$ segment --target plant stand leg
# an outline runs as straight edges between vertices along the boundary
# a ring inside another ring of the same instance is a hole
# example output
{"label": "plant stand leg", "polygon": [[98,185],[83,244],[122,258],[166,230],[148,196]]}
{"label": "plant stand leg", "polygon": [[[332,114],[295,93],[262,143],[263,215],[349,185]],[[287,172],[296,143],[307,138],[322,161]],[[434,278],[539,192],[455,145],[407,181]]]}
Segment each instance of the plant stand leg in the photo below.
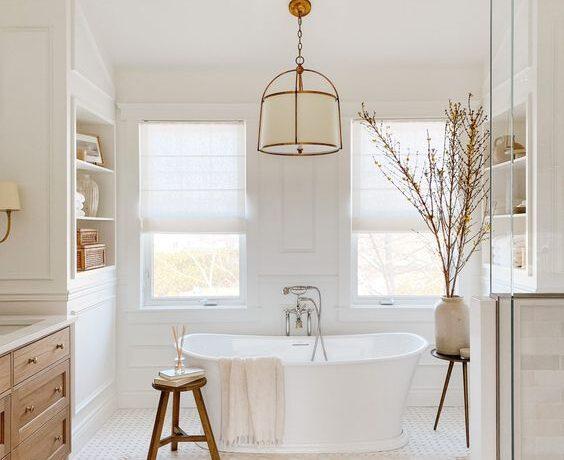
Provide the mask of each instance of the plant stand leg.
{"label": "plant stand leg", "polygon": [[447,391],[450,379],[454,365],[454,361],[450,361],[446,376],[444,385],[436,417],[434,427],[433,429],[436,430],[439,422],[440,416],[443,406]]}

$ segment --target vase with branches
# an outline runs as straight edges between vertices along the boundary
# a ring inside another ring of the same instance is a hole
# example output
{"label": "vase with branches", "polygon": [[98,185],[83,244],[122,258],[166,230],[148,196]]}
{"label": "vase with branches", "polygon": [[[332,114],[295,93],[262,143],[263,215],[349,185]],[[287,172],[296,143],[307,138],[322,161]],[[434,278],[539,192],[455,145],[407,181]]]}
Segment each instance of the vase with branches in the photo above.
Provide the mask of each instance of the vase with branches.
{"label": "vase with branches", "polygon": [[[473,108],[471,93],[465,103],[450,101],[445,111],[444,145],[437,148],[428,134],[425,151],[415,154],[403,151],[401,143],[394,134],[374,112],[370,112],[363,106],[359,116],[371,134],[383,157],[382,161],[375,161],[375,165],[381,172],[417,211],[433,238],[433,251],[437,256],[441,269],[444,287],[443,310],[458,310],[453,314],[439,315],[442,304],[437,305],[436,316],[437,349],[448,354],[458,354],[460,348],[468,347],[468,313],[461,297],[456,295],[460,274],[489,232],[485,209],[481,209],[489,193],[489,184],[486,166],[489,160],[489,131],[487,125],[487,116],[482,106]],[[438,337],[445,332],[451,338]]]}

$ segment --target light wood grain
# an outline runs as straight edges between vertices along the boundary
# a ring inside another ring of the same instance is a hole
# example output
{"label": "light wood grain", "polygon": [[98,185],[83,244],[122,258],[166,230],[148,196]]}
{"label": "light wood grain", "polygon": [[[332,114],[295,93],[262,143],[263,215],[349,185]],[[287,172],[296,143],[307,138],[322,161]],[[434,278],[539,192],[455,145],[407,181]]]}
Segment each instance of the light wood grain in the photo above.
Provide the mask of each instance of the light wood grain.
{"label": "light wood grain", "polygon": [[66,459],[70,452],[69,444],[70,436],[70,416],[68,408],[60,412],[51,419],[50,422],[44,425],[35,433],[20,444],[19,446],[12,450],[12,460],[53,460]]}
{"label": "light wood grain", "polygon": [[10,452],[11,447],[10,428],[11,413],[10,402],[10,396],[5,396],[0,402],[0,459],[6,455]]}
{"label": "light wood grain", "polygon": [[69,397],[70,393],[69,384],[69,359],[44,370],[15,388],[12,394],[12,421],[11,425],[12,439],[12,445],[17,446],[44,424],[53,416],[69,405]]}
{"label": "light wood grain", "polygon": [[53,364],[64,357],[69,355],[70,343],[70,338],[69,327],[61,330],[19,349],[14,352],[14,363],[13,367],[14,377],[14,385],[18,385],[19,383]]}
{"label": "light wood grain", "polygon": [[0,358],[0,394],[8,390],[11,386],[11,354],[6,354]]}

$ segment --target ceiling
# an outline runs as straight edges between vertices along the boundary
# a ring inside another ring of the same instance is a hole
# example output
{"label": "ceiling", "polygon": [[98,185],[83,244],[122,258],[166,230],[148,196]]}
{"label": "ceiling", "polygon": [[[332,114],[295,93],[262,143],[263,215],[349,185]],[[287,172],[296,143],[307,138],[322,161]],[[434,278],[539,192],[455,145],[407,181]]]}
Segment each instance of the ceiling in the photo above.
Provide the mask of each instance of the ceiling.
{"label": "ceiling", "polygon": [[[205,68],[273,66],[277,68],[292,63],[296,52],[296,20],[288,13],[286,0],[80,0],[96,39],[105,50],[115,67],[194,67]],[[303,21],[305,61],[313,66],[339,63],[356,69],[360,66],[453,65],[482,65],[488,52],[489,16],[489,0],[312,0],[313,10]]]}

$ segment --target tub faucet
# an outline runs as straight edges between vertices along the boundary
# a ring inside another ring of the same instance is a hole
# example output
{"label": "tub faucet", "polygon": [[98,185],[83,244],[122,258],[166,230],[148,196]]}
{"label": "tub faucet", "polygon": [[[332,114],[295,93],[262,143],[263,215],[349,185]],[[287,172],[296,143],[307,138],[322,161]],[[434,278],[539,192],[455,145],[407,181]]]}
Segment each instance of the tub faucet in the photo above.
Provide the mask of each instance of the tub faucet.
{"label": "tub faucet", "polygon": [[295,317],[295,329],[303,329],[303,316],[306,315],[306,331],[308,336],[311,336],[312,330],[312,316],[313,308],[304,304],[299,297],[297,298],[296,307],[289,307],[284,309],[285,316],[286,322],[286,335],[289,336],[291,332],[291,316],[294,315]]}
{"label": "tub faucet", "polygon": [[[311,361],[315,360],[318,343],[320,343],[325,361],[328,360],[323,337],[321,330],[321,315],[322,309],[321,294],[319,288],[312,286],[288,286],[283,288],[283,294],[287,295],[291,293],[297,297],[296,309],[285,310],[286,314],[286,332],[289,336],[289,316],[295,310],[302,313],[296,315],[297,319],[296,324],[298,328],[298,317],[301,324],[301,315],[307,308],[304,304],[308,304],[313,305],[313,310],[310,306],[310,312],[315,311],[317,321],[316,335]],[[311,297],[307,297],[304,295],[313,290],[317,295],[317,301]],[[308,318],[311,316],[308,313]]]}

